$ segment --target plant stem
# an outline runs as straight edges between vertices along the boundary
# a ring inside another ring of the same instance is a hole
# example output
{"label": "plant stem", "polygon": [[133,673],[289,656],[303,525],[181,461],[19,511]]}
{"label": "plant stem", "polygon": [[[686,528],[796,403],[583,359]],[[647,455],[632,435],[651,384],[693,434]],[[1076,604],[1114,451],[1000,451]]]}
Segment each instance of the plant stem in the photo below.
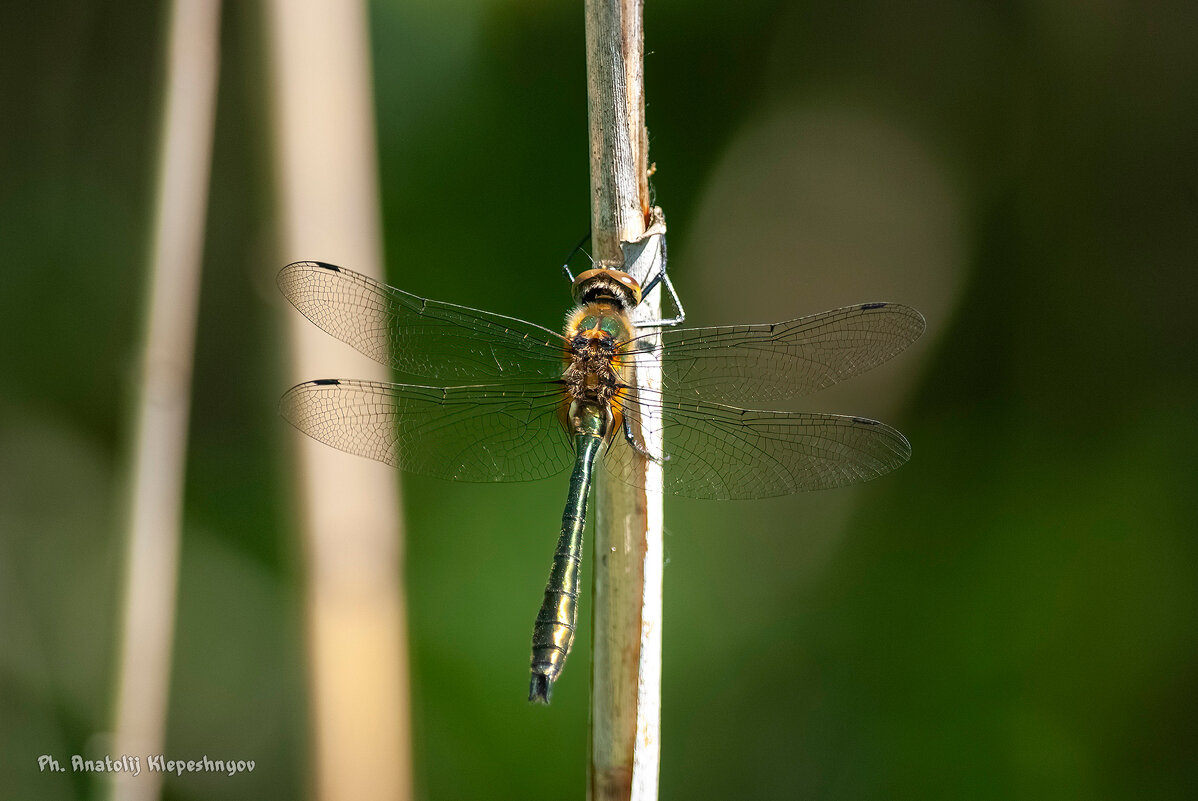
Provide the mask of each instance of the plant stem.
{"label": "plant stem", "polygon": [[[625,799],[649,801],[656,798],[659,760],[663,527],[660,463],[642,459],[647,491],[600,477],[596,490],[595,570],[589,797],[594,801]],[[644,118],[642,0],[587,0],[585,5],[591,169],[592,235],[597,263],[625,269],[642,283],[659,263],[664,224],[649,202],[647,140]],[[654,410],[648,409],[641,434],[651,454],[662,454],[659,428],[652,425]],[[657,319],[661,311],[658,288],[633,313],[635,322]],[[638,366],[636,381],[645,386],[661,385],[658,365]]]}
{"label": "plant stem", "polygon": [[[318,801],[402,800],[412,797],[408,713],[408,675],[400,518],[396,474],[385,466],[339,452],[297,434],[297,496],[303,540],[310,721],[315,779],[311,796]],[[382,279],[383,267],[366,7],[362,0],[271,0],[267,5],[273,73],[274,131],[283,250],[274,267],[300,259],[325,258]],[[293,379],[348,376],[389,380],[388,370],[327,336],[296,313],[288,315]]]}
{"label": "plant stem", "polygon": [[[146,323],[143,346],[132,474],[126,576],[112,752],[116,754],[151,754],[163,751],[168,706],[181,527],[190,391],[209,178],[218,67],[220,0],[177,0],[172,5],[166,53],[167,72]],[[151,772],[135,778],[126,773],[114,774],[108,789],[111,798],[129,801],[159,797],[162,774]]]}

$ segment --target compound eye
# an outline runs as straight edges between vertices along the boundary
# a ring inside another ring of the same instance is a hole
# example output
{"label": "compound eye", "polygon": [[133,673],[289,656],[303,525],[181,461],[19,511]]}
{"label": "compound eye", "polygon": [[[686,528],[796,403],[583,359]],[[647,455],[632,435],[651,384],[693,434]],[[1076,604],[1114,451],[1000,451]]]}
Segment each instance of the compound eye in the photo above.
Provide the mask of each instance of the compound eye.
{"label": "compound eye", "polygon": [[593,315],[588,315],[583,317],[578,326],[578,330],[584,331],[593,329],[597,326],[599,321],[597,317]]}

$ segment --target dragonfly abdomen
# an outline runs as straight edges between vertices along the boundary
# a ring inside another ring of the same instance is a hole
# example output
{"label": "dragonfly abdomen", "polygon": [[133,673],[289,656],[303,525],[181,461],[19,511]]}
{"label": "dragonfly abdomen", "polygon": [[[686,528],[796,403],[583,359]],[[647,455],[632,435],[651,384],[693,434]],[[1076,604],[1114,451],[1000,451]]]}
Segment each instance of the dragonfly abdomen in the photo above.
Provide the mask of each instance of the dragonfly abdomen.
{"label": "dragonfly abdomen", "polygon": [[547,704],[552,685],[563,669],[574,638],[581,573],[582,533],[584,521],[579,517],[564,515],[562,529],[541,608],[534,623],[529,700]]}
{"label": "dragonfly abdomen", "polygon": [[595,458],[610,424],[610,417],[602,407],[573,403],[570,416],[574,430],[576,458],[562,520],[562,526],[542,604],[534,624],[529,701],[548,703],[553,684],[563,669],[573,641],[576,625],[587,501]]}

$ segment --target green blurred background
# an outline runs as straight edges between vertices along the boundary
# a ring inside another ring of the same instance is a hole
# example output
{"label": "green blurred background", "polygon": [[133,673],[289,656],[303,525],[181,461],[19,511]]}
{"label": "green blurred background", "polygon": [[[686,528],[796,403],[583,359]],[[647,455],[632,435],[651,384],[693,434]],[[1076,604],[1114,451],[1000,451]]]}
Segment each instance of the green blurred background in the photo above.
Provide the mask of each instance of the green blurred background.
{"label": "green blurred background", "polygon": [[[897,300],[923,309],[930,324],[925,340],[874,374],[805,401],[802,408],[877,416],[903,429],[914,445],[910,466],[866,487],[757,503],[667,502],[662,798],[1182,799],[1198,795],[1198,492],[1198,314],[1198,15],[1192,2],[694,2],[647,0],[646,78],[655,192],[670,225],[671,270],[694,325],[777,320],[863,300]],[[0,234],[4,263],[0,312],[0,797],[85,798],[95,790],[82,776],[37,774],[36,755],[84,753],[110,725],[124,501],[159,124],[165,8],[158,1],[4,3],[0,34]],[[292,525],[287,436],[275,406],[286,385],[277,271],[262,8],[228,3],[196,366],[168,753],[256,759],[252,775],[167,778],[167,799],[299,798],[310,790],[298,547]],[[582,4],[542,2],[376,2],[370,4],[388,279],[413,292],[557,325],[569,296],[556,267],[589,224]],[[478,487],[404,477],[417,797],[431,799],[579,798],[585,781],[589,598],[577,649],[548,710],[526,704],[528,641],[555,538],[566,481]]]}

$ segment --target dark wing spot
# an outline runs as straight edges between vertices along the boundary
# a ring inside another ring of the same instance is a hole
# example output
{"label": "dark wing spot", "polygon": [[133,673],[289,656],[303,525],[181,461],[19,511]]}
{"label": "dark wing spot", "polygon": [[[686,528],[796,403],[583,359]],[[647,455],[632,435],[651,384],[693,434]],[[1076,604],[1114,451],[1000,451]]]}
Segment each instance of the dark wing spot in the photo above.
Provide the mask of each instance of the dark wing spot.
{"label": "dark wing spot", "polygon": [[876,309],[884,307],[889,304],[885,302],[876,302],[870,303],[863,304],[859,307],[863,310],[869,310]]}
{"label": "dark wing spot", "polygon": [[319,379],[311,382],[312,385],[319,385],[323,386],[330,385],[338,385],[342,382],[336,379]]}
{"label": "dark wing spot", "polygon": [[853,422],[866,425],[879,425],[878,421],[866,418],[857,417],[853,417]]}
{"label": "dark wing spot", "polygon": [[326,263],[320,262],[310,262],[313,264],[323,269],[336,272],[340,272],[342,270],[337,266]]}

